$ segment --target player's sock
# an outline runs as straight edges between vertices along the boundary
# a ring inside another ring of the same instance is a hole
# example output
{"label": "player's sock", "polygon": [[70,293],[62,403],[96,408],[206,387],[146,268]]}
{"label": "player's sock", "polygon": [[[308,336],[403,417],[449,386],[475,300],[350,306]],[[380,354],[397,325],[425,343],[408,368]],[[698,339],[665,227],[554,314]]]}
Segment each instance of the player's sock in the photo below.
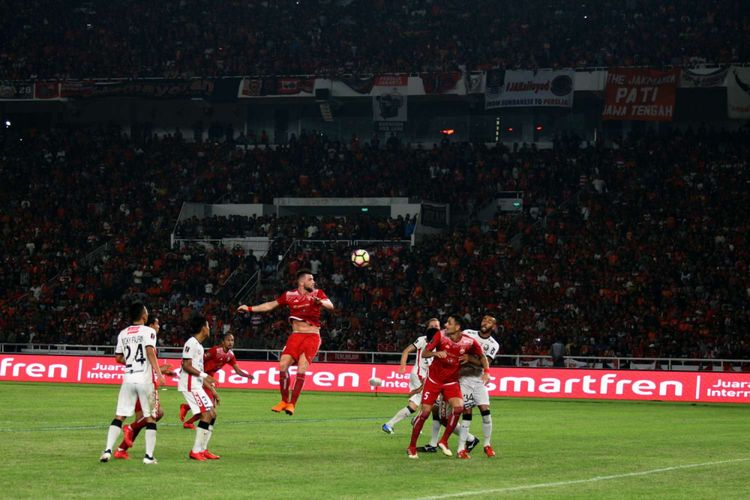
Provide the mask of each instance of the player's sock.
{"label": "player's sock", "polygon": [[423,427],[425,422],[429,415],[429,413],[425,414],[424,413],[420,413],[415,420],[412,431],[410,443],[410,447],[416,447],[418,437]]}
{"label": "player's sock", "polygon": [[482,427],[484,442],[483,446],[489,446],[491,442],[492,428],[492,419],[489,408],[485,411],[481,411],[482,419]]}
{"label": "player's sock", "polygon": [[205,440],[202,445],[202,450],[205,450],[204,451],[208,448],[208,444],[212,435],[213,430],[216,419],[214,418],[209,424],[208,428],[206,433]]}
{"label": "player's sock", "polygon": [[458,451],[465,450],[472,418],[472,414],[464,414],[463,418],[459,427],[459,438]]}
{"label": "player's sock", "polygon": [[130,427],[133,433],[133,438],[132,436],[133,441],[134,441],[142,429],[147,427],[148,423],[145,416],[140,419],[132,423]]}
{"label": "player's sock", "polygon": [[288,371],[280,372],[279,379],[279,384],[282,401],[288,403],[289,401],[289,376]]}
{"label": "player's sock", "polygon": [[397,423],[409,416],[411,414],[415,412],[411,407],[407,406],[398,411],[386,424],[392,427]]}
{"label": "player's sock", "polygon": [[436,448],[438,442],[441,425],[440,420],[433,419],[432,426],[432,432],[430,441],[429,445]]}
{"label": "player's sock", "polygon": [[448,439],[454,430],[463,411],[463,408],[455,408],[448,418],[447,425],[442,437],[441,441],[447,442]]}
{"label": "player's sock", "polygon": [[191,418],[186,421],[185,420],[185,424],[192,424],[199,420],[201,416],[201,414],[196,414],[195,416],[194,414]]}
{"label": "player's sock", "polygon": [[192,450],[195,453],[199,453],[203,451],[202,445],[206,440],[206,434],[208,431],[209,424],[201,420],[198,424],[196,431],[196,435],[194,443]]}
{"label": "player's sock", "polygon": [[146,429],[145,434],[145,452],[148,457],[153,457],[156,442],[157,424],[152,422],[150,423],[147,422],[145,426]]}
{"label": "player's sock", "polygon": [[122,426],[122,421],[114,418],[109,427],[108,432],[107,441],[105,450],[112,450],[115,443],[120,434]]}
{"label": "player's sock", "polygon": [[306,376],[304,373],[297,373],[296,375],[295,382],[293,387],[291,399],[289,402],[292,404],[296,404],[297,400],[304,385]]}

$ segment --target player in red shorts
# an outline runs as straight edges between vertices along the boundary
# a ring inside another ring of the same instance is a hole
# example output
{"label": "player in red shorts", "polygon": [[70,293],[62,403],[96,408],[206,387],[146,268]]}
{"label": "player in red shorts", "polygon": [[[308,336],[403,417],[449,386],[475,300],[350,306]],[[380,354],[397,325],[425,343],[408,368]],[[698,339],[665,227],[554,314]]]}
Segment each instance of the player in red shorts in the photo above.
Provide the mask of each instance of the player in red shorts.
{"label": "player in red shorts", "polygon": [[[334,311],[334,306],[323,291],[315,288],[314,278],[310,270],[302,269],[297,272],[297,288],[283,293],[275,300],[254,306],[241,305],[237,310],[241,312],[269,312],[281,305],[287,305],[290,311],[289,318],[292,329],[292,333],[283,349],[279,364],[280,376],[279,384],[282,401],[273,407],[271,411],[278,412],[285,411],[289,416],[294,414],[296,403],[305,381],[306,372],[310,364],[317,353],[321,343],[320,334],[320,319],[321,307],[330,311]],[[295,381],[290,395],[289,389],[290,383],[288,369],[295,362],[298,368]]]}
{"label": "player in red shorts", "polygon": [[[211,347],[204,355],[204,371],[212,377],[216,378],[216,374],[224,365],[228,364],[233,367],[236,374],[247,378],[253,381],[253,376],[242,370],[239,366],[232,350],[234,343],[234,336],[230,332],[224,335],[221,344]],[[193,415],[188,421],[183,424],[184,428],[193,429],[195,428],[194,422],[200,419],[200,415]],[[179,415],[181,421],[184,421],[185,417],[190,409],[189,404],[181,404]],[[206,392],[216,405],[218,397],[214,388],[209,388]]]}
{"label": "player in red shorts", "polygon": [[437,399],[441,394],[452,408],[452,412],[448,418],[446,429],[437,446],[449,457],[452,453],[447,444],[448,438],[454,430],[463,411],[464,404],[459,381],[459,371],[460,365],[466,354],[472,354],[479,358],[483,369],[482,380],[486,383],[489,379],[489,365],[482,348],[476,340],[464,334],[461,329],[461,318],[455,314],[447,319],[444,330],[436,333],[430,343],[424,348],[423,357],[428,358],[433,358],[423,389],[421,411],[414,423],[410,444],[406,451],[409,458],[418,458],[416,447],[416,443],[426,419],[428,418]]}

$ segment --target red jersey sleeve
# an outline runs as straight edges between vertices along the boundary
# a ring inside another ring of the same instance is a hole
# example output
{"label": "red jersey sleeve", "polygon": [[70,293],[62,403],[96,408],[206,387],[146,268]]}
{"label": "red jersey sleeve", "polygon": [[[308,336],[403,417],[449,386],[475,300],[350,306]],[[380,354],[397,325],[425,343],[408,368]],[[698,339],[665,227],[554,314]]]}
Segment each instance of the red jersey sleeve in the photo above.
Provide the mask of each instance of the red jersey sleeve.
{"label": "red jersey sleeve", "polygon": [[329,299],[323,290],[317,289],[316,292],[316,297],[321,300],[327,300]]}
{"label": "red jersey sleeve", "polygon": [[284,292],[276,298],[277,303],[280,305],[288,305],[287,296],[287,292]]}
{"label": "red jersey sleeve", "polygon": [[233,352],[234,351],[229,351],[228,354],[228,364],[232,365],[236,363],[236,358]]}
{"label": "red jersey sleeve", "polygon": [[437,331],[439,332],[436,332],[431,341],[425,347],[425,351],[432,351],[436,349],[440,344],[440,341],[442,337],[442,331]]}

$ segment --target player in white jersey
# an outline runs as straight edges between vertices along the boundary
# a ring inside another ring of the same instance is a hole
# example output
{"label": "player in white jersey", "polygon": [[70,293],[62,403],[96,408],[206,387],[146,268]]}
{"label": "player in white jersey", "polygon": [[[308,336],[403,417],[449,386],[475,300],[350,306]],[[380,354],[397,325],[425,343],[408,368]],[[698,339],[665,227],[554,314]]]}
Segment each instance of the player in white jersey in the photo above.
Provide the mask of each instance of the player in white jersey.
{"label": "player in white jersey", "polygon": [[134,414],[136,401],[140,402],[143,414],[147,416],[146,433],[146,451],[143,461],[144,465],[157,463],[153,456],[156,440],[156,425],[154,418],[157,411],[154,378],[159,386],[165,385],[165,380],[159,369],[155,348],[156,342],[156,331],[152,328],[145,326],[148,316],[148,309],[139,302],[131,305],[129,312],[132,325],[120,332],[115,350],[115,358],[118,363],[126,365],[120,390],[115,416],[109,428],[105,450],[100,458],[100,462],[108,462],[112,455],[112,448],[120,434],[124,420]]}
{"label": "player in white jersey", "polygon": [[421,402],[421,388],[432,360],[431,358],[424,358],[422,354],[424,347],[428,344],[435,332],[440,330],[440,323],[438,319],[432,318],[427,323],[427,334],[419,337],[402,351],[399,373],[403,375],[406,371],[406,365],[409,354],[416,351],[416,359],[410,375],[409,388],[409,400],[407,406],[401,409],[386,423],[382,425],[382,430],[388,434],[392,434],[394,425],[415,412],[418,408]]}
{"label": "player in white jersey", "polygon": [[[490,408],[490,400],[487,388],[481,378],[482,369],[476,365],[476,360],[472,358],[461,367],[460,376],[461,391],[464,399],[464,412],[459,435],[458,458],[466,459],[471,458],[466,449],[467,438],[472,418],[472,408],[478,405],[482,418],[482,427],[484,442],[484,451],[488,458],[494,457],[495,453],[491,445],[492,423]],[[473,330],[463,330],[464,334],[476,340],[482,347],[489,364],[493,361],[499,350],[499,344],[492,336],[496,329],[496,319],[490,315],[485,315],[482,319],[479,331]]]}
{"label": "player in white jersey", "polygon": [[220,457],[210,452],[207,448],[216,420],[216,412],[212,401],[207,394],[204,388],[204,382],[212,386],[215,382],[214,378],[203,371],[204,351],[202,343],[208,336],[210,331],[207,319],[202,316],[196,316],[191,319],[190,325],[193,336],[184,344],[181,369],[178,387],[194,415],[200,415],[200,421],[197,426],[194,444],[188,455],[190,459],[201,461],[219,459]]}

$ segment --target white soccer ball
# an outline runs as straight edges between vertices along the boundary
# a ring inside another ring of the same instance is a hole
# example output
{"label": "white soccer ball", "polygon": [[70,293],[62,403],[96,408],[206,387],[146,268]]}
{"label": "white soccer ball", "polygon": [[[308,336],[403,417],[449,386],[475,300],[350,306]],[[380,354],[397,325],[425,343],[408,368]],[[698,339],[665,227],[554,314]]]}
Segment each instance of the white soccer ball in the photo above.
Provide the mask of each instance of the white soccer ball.
{"label": "white soccer ball", "polygon": [[355,249],[351,254],[351,261],[354,266],[360,268],[364,268],[370,265],[370,255],[366,250],[362,249]]}
{"label": "white soccer ball", "polygon": [[373,377],[369,379],[369,382],[370,386],[374,387],[378,387],[382,386],[383,382],[381,378],[375,377]]}

